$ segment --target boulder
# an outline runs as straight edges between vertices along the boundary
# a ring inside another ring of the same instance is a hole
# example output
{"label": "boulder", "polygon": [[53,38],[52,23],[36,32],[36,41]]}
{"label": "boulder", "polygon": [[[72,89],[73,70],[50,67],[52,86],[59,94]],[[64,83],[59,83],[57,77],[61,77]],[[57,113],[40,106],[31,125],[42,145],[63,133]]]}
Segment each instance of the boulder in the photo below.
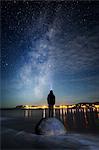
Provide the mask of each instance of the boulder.
{"label": "boulder", "polygon": [[62,122],[59,120],[55,118],[51,118],[53,117],[49,118],[45,118],[41,119],[39,123],[37,125],[35,130],[37,134],[46,135],[61,135],[66,134],[66,130]]}

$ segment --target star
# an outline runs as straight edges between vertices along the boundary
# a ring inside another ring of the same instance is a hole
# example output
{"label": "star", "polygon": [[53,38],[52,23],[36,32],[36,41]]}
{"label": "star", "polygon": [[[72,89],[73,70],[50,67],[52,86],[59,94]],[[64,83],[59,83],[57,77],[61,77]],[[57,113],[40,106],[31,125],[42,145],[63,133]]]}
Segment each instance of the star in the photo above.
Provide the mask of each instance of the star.
{"label": "star", "polygon": [[16,100],[10,103],[16,104],[18,99],[19,103],[29,102],[30,103],[43,103],[46,98],[46,94],[52,86],[55,91],[57,96],[57,103],[63,102],[66,103],[71,103],[76,99],[80,101],[86,100],[90,101],[90,97],[99,97],[99,64],[98,60],[99,56],[99,31],[99,2],[94,1],[84,1],[86,2],[78,1],[53,1],[43,1],[45,2],[37,1],[31,1],[25,0],[21,1],[16,0],[12,1],[1,1],[2,8],[1,15],[1,32],[2,62],[1,60],[2,71],[1,69],[3,86],[2,88],[4,92],[8,88],[9,90],[4,97],[3,101],[9,103],[9,99],[15,98]]}

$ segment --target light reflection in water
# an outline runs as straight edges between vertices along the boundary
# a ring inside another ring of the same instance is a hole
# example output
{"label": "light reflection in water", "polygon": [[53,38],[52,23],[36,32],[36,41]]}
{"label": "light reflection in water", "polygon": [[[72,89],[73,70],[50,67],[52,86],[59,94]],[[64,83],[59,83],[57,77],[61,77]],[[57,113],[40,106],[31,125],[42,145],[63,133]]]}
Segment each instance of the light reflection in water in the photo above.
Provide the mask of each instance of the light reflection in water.
{"label": "light reflection in water", "polygon": [[43,110],[43,118],[47,117],[46,116],[46,113],[44,108]]}
{"label": "light reflection in water", "polygon": [[24,117],[26,117],[27,118],[32,116],[32,110],[26,110],[28,109],[24,110]]}
{"label": "light reflection in water", "polygon": [[[54,117],[56,117],[60,119],[64,124],[65,126],[70,128],[71,129],[77,129],[90,128],[91,125],[94,128],[95,128],[94,123],[95,121],[94,120],[98,118],[98,112],[94,113],[96,112],[91,110],[91,109],[82,108],[78,109],[80,108],[69,109],[65,108],[62,108],[58,109],[54,109]],[[42,116],[44,118],[49,117],[49,110],[47,109],[43,109],[42,112],[43,113]],[[94,118],[91,117],[94,116]],[[91,124],[90,123],[91,121]]]}
{"label": "light reflection in water", "polygon": [[59,117],[62,121],[62,109],[59,109],[59,113],[60,115]]}

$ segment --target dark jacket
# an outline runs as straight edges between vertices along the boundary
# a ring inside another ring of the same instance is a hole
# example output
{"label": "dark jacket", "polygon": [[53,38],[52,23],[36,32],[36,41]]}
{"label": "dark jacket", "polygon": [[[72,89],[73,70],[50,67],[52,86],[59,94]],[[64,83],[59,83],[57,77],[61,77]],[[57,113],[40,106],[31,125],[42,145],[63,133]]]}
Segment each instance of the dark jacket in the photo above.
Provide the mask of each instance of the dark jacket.
{"label": "dark jacket", "polygon": [[50,93],[48,95],[47,99],[48,105],[54,105],[55,103],[55,97],[52,91],[50,91]]}

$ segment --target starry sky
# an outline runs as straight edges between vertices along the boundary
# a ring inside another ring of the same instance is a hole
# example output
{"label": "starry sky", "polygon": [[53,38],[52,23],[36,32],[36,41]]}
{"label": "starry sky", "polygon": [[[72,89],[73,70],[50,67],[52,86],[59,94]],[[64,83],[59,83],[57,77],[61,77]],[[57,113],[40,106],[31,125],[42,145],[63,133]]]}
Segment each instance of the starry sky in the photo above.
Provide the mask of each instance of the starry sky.
{"label": "starry sky", "polygon": [[18,105],[25,104],[40,105],[47,104],[46,99],[50,89],[53,90],[56,97],[56,105],[61,104],[69,104],[81,102],[90,102],[99,101],[99,1],[71,1],[44,1],[10,0],[2,0],[1,3],[1,69],[1,107],[12,107]]}

